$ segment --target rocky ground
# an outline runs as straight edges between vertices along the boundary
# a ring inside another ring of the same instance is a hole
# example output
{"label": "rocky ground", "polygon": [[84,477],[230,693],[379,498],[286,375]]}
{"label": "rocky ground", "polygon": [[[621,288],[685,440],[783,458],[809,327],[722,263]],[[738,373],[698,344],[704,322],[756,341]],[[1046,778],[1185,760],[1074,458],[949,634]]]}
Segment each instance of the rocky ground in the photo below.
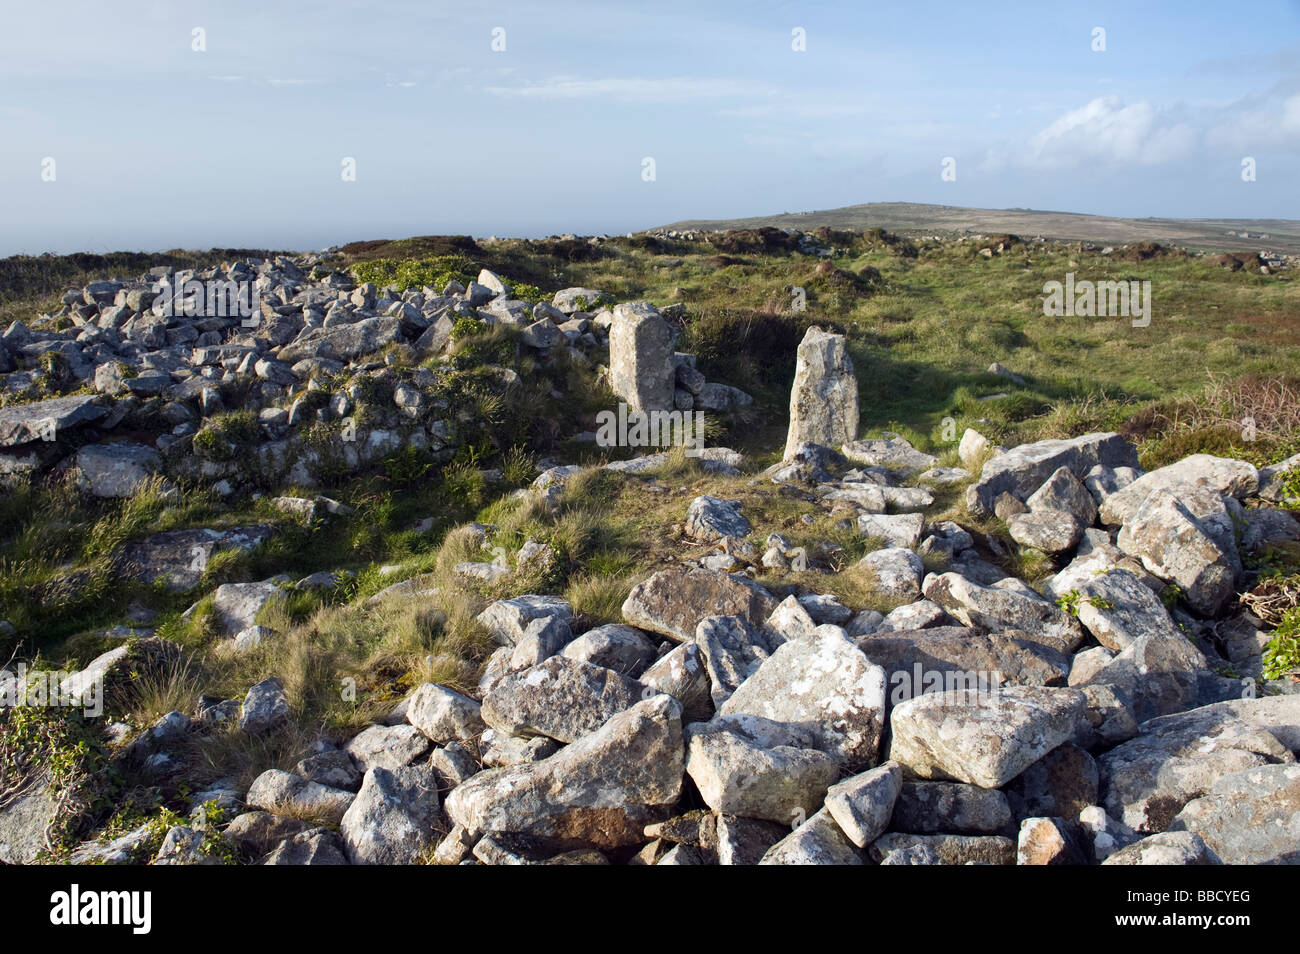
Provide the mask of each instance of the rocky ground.
{"label": "rocky ground", "polygon": [[[128,612],[59,688],[84,703],[103,686],[104,717],[26,707],[0,713],[0,860],[8,862],[342,864],[1246,864],[1300,862],[1300,699],[1287,627],[1300,596],[1284,574],[1300,543],[1298,455],[1266,466],[1201,452],[1144,472],[1134,443],[1111,431],[1002,447],[971,426],[945,455],[930,455],[894,432],[863,439],[864,392],[844,335],[812,325],[798,344],[784,447],[773,464],[707,440],[699,456],[621,446],[601,462],[519,457],[508,467],[478,466],[481,418],[515,418],[531,430],[574,411],[568,384],[640,412],[701,413],[726,435],[741,432],[754,396],[724,381],[709,381],[679,344],[681,306],[610,300],[600,289],[568,286],[541,298],[490,271],[435,287],[376,287],[316,256],[228,263],[202,275],[158,273],[68,291],[58,312],[0,335],[0,470],[12,490],[50,485],[139,515],[129,530],[100,530],[102,562],[6,592],[0,627],[17,651],[0,688],[18,691],[20,658],[38,669],[45,605],[75,590],[84,604],[121,585],[135,587]],[[379,467],[396,487],[417,485],[431,466],[453,468],[495,501],[461,521],[433,511],[408,533],[450,532],[424,558],[369,568],[267,573],[285,539],[306,546],[371,519],[364,503],[325,494],[341,475]],[[260,302],[252,315],[159,315],[156,281],[250,282]],[[644,556],[601,577],[591,568],[624,548]],[[206,527],[174,516],[183,509],[225,514]],[[388,635],[406,624],[420,630],[396,650]]]}

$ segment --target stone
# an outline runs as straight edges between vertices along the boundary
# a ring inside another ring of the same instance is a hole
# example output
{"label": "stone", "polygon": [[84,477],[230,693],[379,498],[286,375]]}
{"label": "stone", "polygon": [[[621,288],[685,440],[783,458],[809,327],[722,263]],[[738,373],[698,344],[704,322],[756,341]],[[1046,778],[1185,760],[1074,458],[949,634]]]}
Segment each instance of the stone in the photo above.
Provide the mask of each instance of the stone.
{"label": "stone", "polygon": [[938,463],[938,459],[915,449],[908,440],[898,437],[884,439],[850,440],[842,443],[841,452],[850,462],[869,467],[880,467],[902,478],[914,476],[934,467]]}
{"label": "stone", "polygon": [[655,646],[639,629],[621,624],[606,624],[592,629],[567,644],[561,653],[566,658],[608,668],[631,678],[637,678],[656,658]]}
{"label": "stone", "polygon": [[413,692],[405,713],[407,721],[429,739],[436,743],[444,743],[456,740],[468,742],[477,739],[486,727],[481,715],[480,703],[449,688],[432,683],[424,683]]}
{"label": "stone", "polygon": [[161,458],[153,448],[129,442],[83,446],[76,454],[76,464],[79,484],[94,496],[102,498],[129,498],[146,484],[160,468]]}
{"label": "stone", "polygon": [[1188,831],[1178,831],[1153,834],[1115,852],[1102,861],[1102,865],[1125,866],[1158,866],[1218,865],[1223,863],[1197,834]]}
{"label": "stone", "polygon": [[1010,516],[1006,521],[1009,534],[1016,543],[1039,550],[1048,554],[1059,554],[1073,549],[1081,537],[1083,526],[1074,516],[1064,511],[1040,509]]}
{"label": "stone", "polygon": [[799,727],[746,715],[723,716],[685,728],[686,772],[694,782],[704,802],[714,812],[787,823],[806,817],[820,808],[827,789],[839,775],[839,761],[814,748],[815,733]]}
{"label": "stone", "polygon": [[763,857],[760,864],[765,865],[861,865],[865,863],[861,853],[833,819],[827,810],[823,809],[814,814],[769,850]]}
{"label": "stone", "polygon": [[902,771],[899,765],[891,761],[868,771],[833,784],[827,791],[825,801],[826,810],[853,844],[861,849],[867,847],[888,828],[902,785]]}
{"label": "stone", "polygon": [[840,760],[845,770],[860,770],[876,764],[885,711],[885,670],[873,665],[845,636],[818,630],[814,635],[782,644],[720,707],[720,715],[749,714],[780,722],[789,722],[812,729],[819,738],[818,747]]}
{"label": "stone", "polygon": [[612,717],[641,701],[645,688],[642,684],[608,669],[559,656],[548,659],[536,666],[504,676],[483,699],[481,717],[486,724],[502,732],[521,737],[543,735],[565,743],[573,742],[601,727]]}
{"label": "stone", "polygon": [[379,725],[369,726],[350,740],[343,750],[355,763],[363,773],[375,767],[394,770],[411,764],[423,758],[431,748],[430,739],[414,725],[400,724],[391,726]]}
{"label": "stone", "polygon": [[1202,615],[1214,616],[1233,595],[1236,575],[1231,558],[1214,538],[1211,528],[1195,517],[1174,493],[1157,487],[1137,507],[1118,535],[1116,543],[1123,552],[1140,558],[1144,567],[1160,579],[1179,585],[1189,606]]}
{"label": "stone", "polygon": [[609,336],[610,350],[609,385],[633,412],[671,411],[674,407],[674,352],[671,329],[655,308],[644,302],[616,304]]}
{"label": "stone", "polygon": [[1042,510],[1050,512],[1064,512],[1069,514],[1084,527],[1092,526],[1097,516],[1096,503],[1083,482],[1067,467],[1060,467],[1031,495],[1024,502],[1030,512]]}
{"label": "stone", "polygon": [[890,547],[872,552],[859,561],[858,566],[868,572],[873,589],[882,596],[894,599],[912,600],[920,595],[920,585],[925,569],[921,558],[911,550],[904,547]]}
{"label": "stone", "polygon": [[890,829],[897,832],[919,834],[1007,834],[1012,824],[1012,813],[1006,796],[1000,791],[960,783],[937,781],[908,781],[903,783],[895,805]]}
{"label": "stone", "polygon": [[710,681],[703,655],[698,645],[692,641],[679,645],[664,655],[643,673],[638,681],[651,689],[668,695],[678,700],[688,721],[707,719],[713,711]]}
{"label": "stone", "polygon": [[352,792],[328,787],[281,770],[271,769],[264,772],[255,779],[245,797],[245,802],[251,809],[260,809],[269,813],[327,825],[338,825],[355,797]]}
{"label": "stone", "polygon": [[1049,639],[1065,651],[1071,650],[1082,641],[1082,632],[1078,623],[1053,604],[1040,597],[1036,598],[1005,588],[977,584],[954,572],[927,576],[923,582],[923,590],[926,597],[938,604],[962,624],[991,631],[1018,629]]}
{"label": "stone", "polygon": [[682,790],[684,763],[680,704],[661,693],[613,717],[600,728],[542,761],[483,771],[452,791],[444,804],[450,819],[472,833],[521,836],[559,850],[592,847],[601,850],[642,843],[645,825],[669,818]]}
{"label": "stone", "polygon": [[1144,636],[1176,638],[1181,635],[1164,605],[1156,595],[1132,573],[1116,568],[1079,584],[1078,621],[1104,646],[1119,653]]}
{"label": "stone", "polygon": [[924,516],[918,513],[889,515],[883,514],[860,514],[857,519],[857,529],[861,536],[880,539],[886,547],[897,548],[912,548],[919,544],[924,523]]}
{"label": "stone", "polygon": [[719,865],[758,865],[769,849],[789,833],[788,825],[724,814],[717,816],[717,851]]}
{"label": "stone", "polygon": [[367,771],[360,790],[340,822],[340,832],[348,860],[353,864],[413,864],[435,843],[437,835],[435,827],[441,817],[436,777],[424,766],[407,766],[394,769],[375,767]]}
{"label": "stone", "polygon": [[1275,764],[1259,766],[1218,778],[1207,794],[1188,802],[1170,824],[1169,831],[1189,831],[1198,836],[1223,863],[1237,865],[1300,864],[1300,764]]}
{"label": "stone", "polygon": [[1016,857],[1016,842],[1009,837],[947,834],[924,835],[889,832],[881,836],[869,847],[869,856],[880,863],[886,863],[891,854],[919,848],[933,853],[934,861],[928,862],[944,865],[984,864],[993,865],[1014,865]]}
{"label": "stone", "polygon": [[1086,840],[1077,823],[1060,818],[1035,817],[1024,819],[1019,832],[1017,850],[1017,864],[1042,866],[1081,865],[1089,863],[1091,854]]}
{"label": "stone", "polygon": [[300,866],[345,865],[349,863],[338,835],[326,828],[315,828],[288,837],[257,863],[266,866]]}
{"label": "stone", "polygon": [[1098,463],[1110,467],[1138,467],[1136,448],[1120,435],[1113,433],[1093,433],[1066,440],[1048,440],[1018,446],[985,462],[978,478],[966,491],[967,506],[976,517],[986,517],[993,514],[995,501],[1005,491],[1020,500],[1025,500],[1063,466],[1077,478],[1082,478]]}
{"label": "stone", "polygon": [[24,404],[10,404],[0,409],[0,448],[15,447],[35,441],[52,441],[82,424],[100,419],[108,412],[98,404],[94,396],[75,395]]}
{"label": "stone", "polygon": [[283,686],[278,678],[271,677],[249,688],[242,705],[239,718],[239,728],[244,732],[251,735],[262,735],[276,730],[288,723],[291,713],[289,702]]}
{"label": "stone", "polygon": [[914,776],[927,779],[960,781],[986,788],[999,788],[1072,736],[1086,706],[1084,694],[1076,689],[1012,686],[991,695],[966,690],[922,695],[895,706],[891,715],[892,737],[890,756]]}
{"label": "stone", "polygon": [[503,646],[513,646],[522,639],[529,624],[536,619],[554,616],[569,621],[573,614],[572,607],[564,600],[558,597],[530,594],[496,601],[488,606],[476,619]]}
{"label": "stone", "polygon": [[1111,816],[1141,834],[1165,831],[1187,803],[1209,793],[1220,777],[1270,764],[1295,764],[1295,756],[1279,737],[1295,742],[1300,734],[1300,697],[1276,697],[1223,703],[1150,720],[1142,725],[1140,734],[1097,758],[1101,782],[1099,802]]}
{"label": "stone", "polygon": [[1110,495],[1099,508],[1100,519],[1107,525],[1118,526],[1129,523],[1152,492],[1157,489],[1176,494],[1185,485],[1200,485],[1217,493],[1240,497],[1248,496],[1256,491],[1259,485],[1259,473],[1255,467],[1247,462],[1204,454],[1193,454],[1175,463],[1147,473]]}
{"label": "stone", "polygon": [[1058,650],[1013,631],[985,634],[965,627],[939,626],[933,628],[883,631],[860,639],[856,643],[869,660],[885,669],[891,705],[895,705],[925,692],[983,688],[991,692],[1003,685],[1063,685],[1070,670],[1070,658]]}
{"label": "stone", "polygon": [[1089,752],[1068,741],[1034,763],[1004,788],[1015,817],[1050,817],[1077,818],[1084,809],[1097,804],[1099,796],[1099,772],[1095,761]]}
{"label": "stone", "polygon": [[216,588],[211,605],[214,619],[220,632],[228,636],[233,636],[257,623],[259,615],[273,603],[284,600],[284,591],[274,582],[269,580],[260,582],[224,584]]}
{"label": "stone", "polygon": [[853,441],[856,437],[859,419],[857,380],[844,335],[828,333],[815,326],[809,328],[797,349],[795,375],[791,390],[790,417],[785,454],[788,460],[804,442],[834,447]]}
{"label": "stone", "polygon": [[725,537],[746,537],[753,531],[750,523],[740,512],[740,501],[727,501],[708,496],[695,497],[688,508],[685,524],[686,536],[704,542],[713,542]]}
{"label": "stone", "polygon": [[626,622],[641,629],[662,634],[678,642],[691,641],[700,621],[708,615],[742,616],[755,625],[762,625],[776,605],[776,600],[765,590],[753,582],[718,571],[683,566],[661,571],[633,587],[622,607],[622,614]]}

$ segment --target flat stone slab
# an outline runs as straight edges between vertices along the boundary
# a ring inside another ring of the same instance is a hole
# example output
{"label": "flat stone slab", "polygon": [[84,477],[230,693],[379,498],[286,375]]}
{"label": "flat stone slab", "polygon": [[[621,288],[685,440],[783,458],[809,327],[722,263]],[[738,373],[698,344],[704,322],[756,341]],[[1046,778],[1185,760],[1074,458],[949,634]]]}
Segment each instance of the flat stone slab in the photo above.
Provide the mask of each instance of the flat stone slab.
{"label": "flat stone slab", "polygon": [[95,396],[77,395],[27,404],[11,406],[0,409],[0,447],[13,447],[40,440],[55,440],[62,431],[104,416],[107,412],[95,402]]}

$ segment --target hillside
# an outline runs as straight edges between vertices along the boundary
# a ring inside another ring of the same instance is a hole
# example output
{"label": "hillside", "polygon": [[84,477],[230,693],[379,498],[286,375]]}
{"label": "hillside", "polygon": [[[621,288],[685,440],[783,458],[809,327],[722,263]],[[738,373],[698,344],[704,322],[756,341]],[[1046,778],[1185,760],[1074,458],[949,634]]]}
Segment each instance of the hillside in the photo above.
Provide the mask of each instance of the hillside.
{"label": "hillside", "polygon": [[975,209],[926,204],[881,202],[849,206],[836,209],[719,220],[687,220],[663,226],[649,231],[697,229],[716,230],[770,227],[812,230],[821,227],[858,230],[881,228],[913,236],[939,234],[951,236],[969,233],[1000,234],[1115,245],[1146,241],[1198,250],[1257,251],[1265,249],[1292,255],[1300,254],[1300,220],[1120,218],[1075,213],[1021,209]]}

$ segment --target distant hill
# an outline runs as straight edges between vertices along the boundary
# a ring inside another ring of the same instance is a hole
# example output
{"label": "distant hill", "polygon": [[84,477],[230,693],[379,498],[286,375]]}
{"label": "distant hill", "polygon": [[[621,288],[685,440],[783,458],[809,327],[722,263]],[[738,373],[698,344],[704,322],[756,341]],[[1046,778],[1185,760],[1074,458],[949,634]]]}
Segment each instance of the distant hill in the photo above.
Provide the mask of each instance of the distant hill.
{"label": "distant hill", "polygon": [[1106,244],[1125,244],[1142,240],[1203,250],[1259,251],[1264,249],[1300,255],[1300,221],[1277,219],[1225,219],[1117,218],[1076,213],[1017,209],[994,210],[911,203],[869,203],[836,209],[723,220],[692,220],[673,223],[664,229],[726,229],[763,227],[813,229],[824,226],[859,230],[877,227],[908,234],[1012,233],[1024,237],[1041,236],[1045,238]]}

